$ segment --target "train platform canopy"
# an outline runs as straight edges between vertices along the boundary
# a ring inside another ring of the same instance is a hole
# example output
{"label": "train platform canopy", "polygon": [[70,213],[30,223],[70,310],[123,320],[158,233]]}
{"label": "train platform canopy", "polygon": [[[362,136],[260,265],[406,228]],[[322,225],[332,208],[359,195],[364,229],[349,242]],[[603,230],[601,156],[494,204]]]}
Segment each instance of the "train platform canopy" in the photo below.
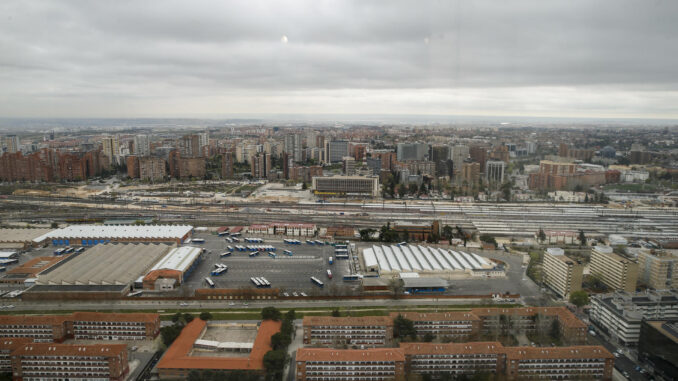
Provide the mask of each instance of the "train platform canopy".
{"label": "train platform canopy", "polygon": [[392,273],[436,273],[459,272],[469,272],[475,270],[495,268],[495,264],[491,261],[476,254],[440,248],[410,244],[405,245],[374,245],[363,250],[363,255],[365,270],[369,272]]}
{"label": "train platform canopy", "polygon": [[70,226],[52,231],[34,239],[35,242],[47,240],[65,240],[74,241],[69,244],[80,244],[79,240],[96,240],[104,242],[109,241],[170,241],[181,242],[191,234],[193,227],[189,225],[70,225]]}
{"label": "train platform canopy", "polygon": [[38,275],[37,285],[77,285],[130,285],[141,275],[146,273],[157,261],[168,253],[175,245],[161,243],[114,243],[99,245],[81,253],[72,254],[68,260],[64,261],[58,266]]}

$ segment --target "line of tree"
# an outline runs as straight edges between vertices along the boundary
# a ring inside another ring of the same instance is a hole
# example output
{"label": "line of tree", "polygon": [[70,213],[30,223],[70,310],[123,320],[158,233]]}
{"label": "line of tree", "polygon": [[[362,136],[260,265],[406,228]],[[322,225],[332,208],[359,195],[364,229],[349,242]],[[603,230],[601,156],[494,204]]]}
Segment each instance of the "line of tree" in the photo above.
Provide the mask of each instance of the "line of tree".
{"label": "line of tree", "polygon": [[160,329],[160,333],[162,341],[165,346],[169,347],[180,334],[184,327],[194,319],[194,316],[188,313],[176,313],[171,319],[173,324],[169,326],[163,327]]}
{"label": "line of tree", "polygon": [[263,362],[266,373],[266,381],[282,380],[285,365],[289,359],[287,352],[288,347],[291,343],[295,334],[294,321],[296,318],[296,314],[294,310],[289,310],[284,316],[276,307],[267,307],[262,310],[262,320],[269,320],[280,321],[282,318],[281,331],[275,334],[271,338],[271,345],[272,349],[265,354],[263,358]]}

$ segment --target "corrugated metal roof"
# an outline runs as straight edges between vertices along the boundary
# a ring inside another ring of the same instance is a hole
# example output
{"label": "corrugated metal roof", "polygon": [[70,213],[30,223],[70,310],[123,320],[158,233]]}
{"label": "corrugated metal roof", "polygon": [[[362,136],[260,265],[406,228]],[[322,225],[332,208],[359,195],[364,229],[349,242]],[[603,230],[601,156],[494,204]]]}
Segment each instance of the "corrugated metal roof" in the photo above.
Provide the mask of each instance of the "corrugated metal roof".
{"label": "corrugated metal roof", "polygon": [[182,238],[192,231],[193,227],[189,225],[71,225],[64,228],[54,230],[42,236],[35,238],[33,242],[40,242],[46,239],[54,239],[97,238],[120,239],[167,239],[178,240]]}

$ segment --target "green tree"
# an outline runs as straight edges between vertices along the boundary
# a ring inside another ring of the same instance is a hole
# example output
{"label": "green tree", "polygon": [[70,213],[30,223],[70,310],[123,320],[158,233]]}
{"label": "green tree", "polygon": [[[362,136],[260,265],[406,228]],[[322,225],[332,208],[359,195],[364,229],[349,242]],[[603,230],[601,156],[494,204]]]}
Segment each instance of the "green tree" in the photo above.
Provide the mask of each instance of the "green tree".
{"label": "green tree", "polygon": [[452,238],[454,233],[453,229],[451,226],[447,225],[444,225],[442,231],[442,238],[448,240]]}
{"label": "green tree", "polygon": [[284,318],[286,321],[290,321],[293,322],[296,318],[296,314],[294,310],[290,310],[288,311],[287,311]]}
{"label": "green tree", "polygon": [[332,309],[331,316],[334,317],[340,317],[341,315],[340,311],[338,310],[340,309],[334,309],[333,311]]}
{"label": "green tree", "polygon": [[176,323],[170,326],[162,327],[160,330],[162,341],[164,345],[169,347],[180,334],[183,328],[183,324]]}
{"label": "green tree", "polygon": [[262,320],[272,320],[277,321],[281,320],[282,315],[280,311],[277,308],[273,307],[264,307],[261,312]]}
{"label": "green tree", "polygon": [[263,358],[263,364],[269,379],[280,379],[287,359],[287,355],[285,351],[281,350],[271,350],[266,353]]}
{"label": "green tree", "polygon": [[212,319],[212,314],[209,312],[205,311],[205,312],[200,313],[199,318],[204,321],[207,321]]}
{"label": "green tree", "polygon": [[303,182],[302,184],[302,188],[303,190],[307,190],[308,188],[308,186],[306,182]]}
{"label": "green tree", "polygon": [[188,313],[184,313],[183,315],[182,313],[182,318],[185,323],[190,323],[194,318],[194,316],[192,314]]}
{"label": "green tree", "polygon": [[291,342],[291,338],[290,335],[282,333],[283,332],[279,332],[271,336],[271,346],[275,349],[283,349],[283,350],[287,348]]}
{"label": "green tree", "polygon": [[550,329],[549,334],[552,340],[560,340],[560,333],[561,335],[559,319],[555,318],[552,321]]}
{"label": "green tree", "polygon": [[400,314],[393,320],[394,328],[393,327],[394,337],[400,338],[402,340],[408,338],[412,339],[412,340],[416,339],[417,333],[413,321],[405,318]]}
{"label": "green tree", "polygon": [[586,235],[585,235],[584,231],[580,229],[578,235],[578,240],[580,241],[580,245],[586,245],[587,241]]}
{"label": "green tree", "polygon": [[435,337],[432,333],[428,332],[427,332],[422,339],[423,342],[432,342]]}
{"label": "green tree", "polygon": [[57,222],[52,222],[51,224],[51,228],[56,229],[60,226],[59,225]]}
{"label": "green tree", "polygon": [[540,243],[542,243],[546,240],[546,236],[544,230],[541,228],[540,227],[538,234],[538,239]]}
{"label": "green tree", "polygon": [[574,304],[575,306],[580,307],[587,305],[589,302],[589,296],[587,292],[583,290],[578,290],[580,291],[575,291],[570,294],[570,298],[569,299],[570,303]]}
{"label": "green tree", "polygon": [[498,245],[496,240],[495,237],[492,236],[487,234],[481,234],[479,238],[481,241],[486,243],[493,244],[495,247],[495,249]]}

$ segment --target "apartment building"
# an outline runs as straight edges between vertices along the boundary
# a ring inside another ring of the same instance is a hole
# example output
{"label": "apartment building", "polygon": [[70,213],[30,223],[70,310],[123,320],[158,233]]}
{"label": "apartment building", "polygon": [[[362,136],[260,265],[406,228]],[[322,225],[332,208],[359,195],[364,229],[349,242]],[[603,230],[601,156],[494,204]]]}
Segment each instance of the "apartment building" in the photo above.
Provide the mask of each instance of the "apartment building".
{"label": "apartment building", "polygon": [[14,380],[58,380],[77,379],[122,381],[127,377],[129,370],[127,355],[127,348],[126,344],[88,345],[80,345],[41,343],[27,343],[14,350],[11,355],[11,365]]}
{"label": "apartment building", "polygon": [[649,287],[660,290],[665,289],[678,289],[678,256],[668,251],[658,251],[645,249],[640,251],[638,254],[639,271],[640,273],[639,277],[642,282]]}
{"label": "apartment building", "polygon": [[313,316],[305,316],[303,320],[304,344],[324,345],[325,346],[349,344],[347,345],[380,346],[390,345],[393,339],[393,322],[390,317],[382,316],[358,317],[335,317]]}
{"label": "apartment building", "polygon": [[542,272],[543,282],[559,296],[567,299],[571,293],[581,289],[583,273],[583,264],[579,260],[572,259],[565,255],[563,250],[559,248],[548,248],[544,254]]}
{"label": "apartment building", "polygon": [[467,343],[401,343],[399,348],[403,351],[405,358],[405,369],[407,374],[432,375],[438,375],[446,373],[456,376],[465,375],[471,375],[478,372],[500,374],[504,372],[506,361],[506,349],[498,342],[469,342]]}
{"label": "apartment building", "polygon": [[28,343],[32,343],[32,340],[28,338],[8,338],[0,337],[0,373],[9,373],[12,371],[11,362],[11,353],[21,346]]}
{"label": "apartment building", "polygon": [[33,316],[11,315],[2,315],[0,318],[0,337],[9,338],[28,338],[37,343],[41,343],[62,342],[66,337],[66,316]]}
{"label": "apartment building", "polygon": [[594,295],[591,299],[590,317],[592,322],[605,331],[615,340],[625,345],[637,345],[640,336],[641,324],[643,320],[663,320],[678,319],[678,293],[671,291],[650,291],[629,293],[621,291],[615,293]]}
{"label": "apartment building", "polygon": [[564,307],[527,307],[523,308],[474,308],[470,312],[481,320],[480,329],[482,333],[490,333],[509,328],[521,332],[533,332],[539,329],[550,329],[552,323],[555,318],[559,324],[560,334],[564,341],[573,345],[580,345],[586,343],[586,332],[587,326],[570,311]]}
{"label": "apartment building", "polygon": [[401,381],[405,380],[405,357],[402,350],[397,348],[385,348],[362,350],[339,350],[323,348],[302,348],[297,350],[296,359],[296,380],[301,381],[341,381],[345,380],[368,381],[394,380]]}
{"label": "apartment building", "polygon": [[136,340],[153,339],[158,335],[160,326],[159,314],[129,313],[118,313],[76,312],[70,315],[54,315],[32,316],[10,315],[0,316],[0,337],[11,338],[28,338],[37,343],[61,342],[68,338],[106,340]]}
{"label": "apartment building", "polygon": [[614,367],[614,356],[602,346],[573,346],[571,347],[516,347],[506,348],[506,373],[508,380],[542,379],[546,380],[571,379],[611,380]]}
{"label": "apartment building", "polygon": [[638,278],[639,267],[637,262],[633,260],[617,254],[613,252],[613,248],[608,246],[596,246],[592,249],[590,263],[590,274],[599,277],[606,286],[613,290],[622,290],[633,293],[636,289],[636,285]]}
{"label": "apartment building", "polygon": [[113,314],[105,314],[93,312],[75,312],[67,323],[67,327],[72,329],[72,334],[75,339],[88,340],[152,340],[159,334],[160,324],[159,314],[135,313]]}
{"label": "apartment building", "polygon": [[478,316],[468,311],[450,311],[452,312],[432,313],[406,312],[398,313],[391,313],[390,316],[394,320],[399,314],[405,318],[412,321],[418,335],[421,336],[428,334],[440,337],[448,337],[456,339],[466,339],[472,335],[480,331],[482,321]]}

